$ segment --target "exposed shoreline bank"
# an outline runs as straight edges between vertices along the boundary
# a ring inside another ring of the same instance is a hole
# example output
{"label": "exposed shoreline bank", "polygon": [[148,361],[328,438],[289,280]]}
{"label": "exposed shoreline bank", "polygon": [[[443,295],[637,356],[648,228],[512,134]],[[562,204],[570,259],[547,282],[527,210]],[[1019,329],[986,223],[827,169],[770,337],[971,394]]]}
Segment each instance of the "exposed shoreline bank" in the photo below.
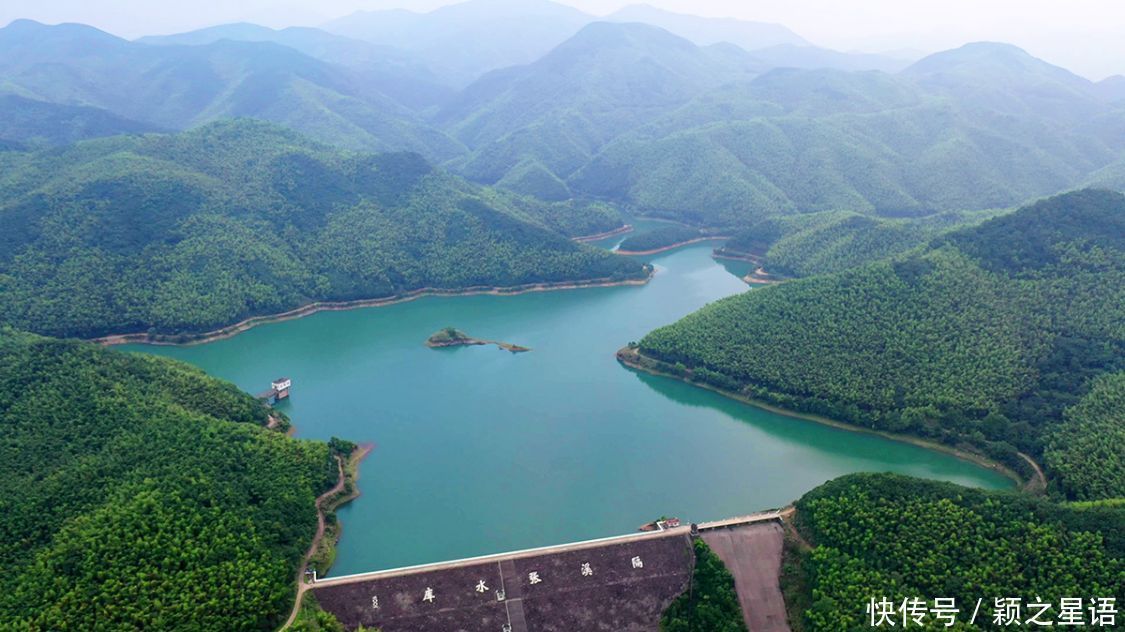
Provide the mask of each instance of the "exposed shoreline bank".
{"label": "exposed shoreline bank", "polygon": [[729,260],[750,262],[760,266],[764,260],[764,255],[734,251],[730,251],[723,248],[717,248],[712,251],[712,257],[718,259],[724,259]]}
{"label": "exposed shoreline bank", "polygon": [[315,302],[282,313],[251,317],[232,325],[208,332],[188,335],[182,338],[176,335],[152,335],[145,333],[117,334],[90,339],[94,343],[110,346],[126,344],[144,344],[164,346],[188,346],[208,343],[232,337],[260,325],[287,321],[309,316],[322,311],[342,311],[372,307],[384,307],[433,296],[447,297],[484,295],[513,296],[535,292],[584,289],[602,287],[635,286],[646,285],[652,278],[654,270],[648,267],[644,278],[618,280],[604,279],[531,284],[507,287],[483,286],[454,290],[434,288],[424,288],[389,297],[335,302]]}
{"label": "exposed shoreline bank", "polygon": [[753,271],[741,278],[747,283],[755,285],[775,285],[791,280],[787,277],[782,277],[771,274],[762,267],[759,266]]}
{"label": "exposed shoreline bank", "polygon": [[643,256],[659,254],[685,246],[711,241],[727,240],[731,238],[726,236],[704,236],[676,243],[654,249],[639,251],[632,251],[619,249],[615,251],[618,254],[628,256]]}
{"label": "exposed shoreline bank", "polygon": [[792,278],[772,274],[765,270],[764,265],[765,255],[760,255],[753,253],[734,251],[729,251],[724,248],[717,248],[711,253],[714,259],[738,261],[751,263],[756,266],[754,270],[742,278],[746,283],[756,285],[770,285],[782,283]]}
{"label": "exposed shoreline bank", "polygon": [[[1039,474],[1030,479],[1025,479],[1012,469],[984,456],[914,436],[865,428],[819,415],[805,413],[783,408],[708,384],[697,382],[663,369],[666,363],[643,355],[636,350],[626,347],[617,352],[616,357],[620,363],[634,370],[654,375],[671,378],[780,415],[814,422],[848,431],[869,434],[951,455],[961,459],[997,472],[1016,482],[1019,488],[1031,491],[1045,487],[1045,480],[1041,480]],[[1033,463],[1034,459],[1020,452],[1021,457]],[[1041,472],[1036,463],[1035,471]]]}
{"label": "exposed shoreline bank", "polygon": [[591,242],[629,233],[634,230],[634,226],[630,224],[625,224],[613,230],[595,234],[572,237],[571,240],[578,243],[584,243]]}

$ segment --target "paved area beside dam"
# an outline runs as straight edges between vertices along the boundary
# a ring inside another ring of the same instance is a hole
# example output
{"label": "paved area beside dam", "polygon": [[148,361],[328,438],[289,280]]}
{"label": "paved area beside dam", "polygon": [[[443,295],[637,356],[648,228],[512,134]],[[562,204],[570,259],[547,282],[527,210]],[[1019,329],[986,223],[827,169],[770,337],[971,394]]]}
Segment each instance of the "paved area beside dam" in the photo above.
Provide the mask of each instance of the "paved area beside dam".
{"label": "paved area beside dam", "polygon": [[779,584],[779,577],[784,541],[783,527],[777,519],[716,527],[708,529],[701,525],[701,537],[722,560],[734,577],[736,589],[747,627],[750,632],[789,632],[786,610]]}

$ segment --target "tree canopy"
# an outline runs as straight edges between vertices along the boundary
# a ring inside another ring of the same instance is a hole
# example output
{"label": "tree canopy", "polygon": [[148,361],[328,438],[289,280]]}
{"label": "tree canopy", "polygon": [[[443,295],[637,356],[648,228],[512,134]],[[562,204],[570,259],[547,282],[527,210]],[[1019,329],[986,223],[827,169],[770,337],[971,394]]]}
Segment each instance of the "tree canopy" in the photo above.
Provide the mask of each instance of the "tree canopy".
{"label": "tree canopy", "polygon": [[6,226],[0,237],[0,322],[48,335],[92,337],[114,333],[184,334],[212,330],[251,316],[281,312],[313,302],[382,298],[424,288],[454,290],[471,287],[635,278],[645,274],[641,263],[569,241],[564,234],[603,230],[621,225],[611,207],[544,204],[471,184],[436,170],[415,154],[354,154],[324,147],[270,124],[241,120],[211,125],[177,135],[108,138],[43,152],[0,154],[0,216]]}
{"label": "tree canopy", "polygon": [[[811,605],[803,614],[804,630],[815,631],[871,630],[867,607],[871,600],[888,600],[897,606],[905,600],[917,598],[932,606],[935,598],[954,599],[960,611],[954,629],[1007,629],[994,623],[996,599],[1015,598],[1024,603],[1045,602],[1053,606],[1046,620],[1055,622],[1062,598],[1081,598],[1086,605],[1093,598],[1120,598],[1120,588],[1125,585],[1125,507],[1072,508],[1014,492],[990,492],[889,474],[857,474],[836,479],[806,494],[797,503],[799,529],[815,546],[803,564]],[[926,629],[948,629],[931,616],[925,620]],[[975,627],[967,624],[979,598],[981,605]],[[1084,605],[1080,615],[1088,621]]]}
{"label": "tree canopy", "polygon": [[337,468],[326,444],[295,440],[266,428],[268,410],[250,396],[187,365],[165,359],[106,350],[87,343],[47,339],[0,329],[0,504],[0,563],[5,568],[6,586],[0,593],[0,629],[207,629],[244,630],[272,628],[280,623],[294,598],[294,572],[316,529],[315,497],[336,483]]}

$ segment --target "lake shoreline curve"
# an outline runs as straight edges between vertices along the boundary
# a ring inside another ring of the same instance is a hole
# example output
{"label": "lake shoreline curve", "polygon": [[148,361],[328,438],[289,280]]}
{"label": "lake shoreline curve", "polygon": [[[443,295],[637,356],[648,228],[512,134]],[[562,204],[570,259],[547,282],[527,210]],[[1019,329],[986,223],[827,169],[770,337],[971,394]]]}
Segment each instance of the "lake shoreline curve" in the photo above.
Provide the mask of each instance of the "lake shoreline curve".
{"label": "lake shoreline curve", "polygon": [[597,241],[620,235],[627,234],[634,230],[633,224],[625,224],[609,231],[587,235],[572,237],[571,240],[578,243],[585,243]]}
{"label": "lake shoreline curve", "polygon": [[[630,347],[624,347],[615,354],[618,362],[631,369],[648,374],[675,379],[693,386],[711,391],[731,399],[780,415],[814,422],[844,430],[877,436],[894,441],[905,443],[947,454],[997,472],[1014,481],[1019,489],[1033,491],[1045,487],[1045,480],[1040,479],[1040,475],[1026,479],[1010,468],[985,456],[910,435],[888,432],[866,428],[819,415],[804,413],[780,407],[731,391],[693,380],[673,372],[670,364],[647,356]],[[1029,456],[1020,452],[1021,458],[1036,464],[1035,471],[1040,472],[1038,464]]]}
{"label": "lake shoreline curve", "polygon": [[645,256],[659,254],[673,250],[681,247],[710,241],[729,240],[730,236],[704,236],[685,241],[679,242],[653,249],[638,251],[617,249],[619,250],[613,251],[618,254],[628,256]]}
{"label": "lake shoreline curve", "polygon": [[[305,580],[305,574],[309,564],[321,547],[326,530],[326,517],[341,507],[359,497],[361,493],[358,486],[359,465],[374,450],[374,445],[369,443],[357,446],[355,450],[345,458],[335,455],[338,471],[338,480],[334,486],[316,498],[314,503],[317,510],[317,531],[307,551],[304,555],[296,574],[297,590],[293,606],[287,619],[278,629],[282,631],[289,629],[296,620],[303,604],[304,595],[310,586]],[[342,531],[342,527],[338,522],[333,536],[337,541]],[[328,547],[333,550],[337,542],[330,542]],[[352,491],[347,491],[350,482]]]}
{"label": "lake shoreline curve", "polygon": [[326,311],[343,311],[373,307],[382,307],[399,304],[427,297],[475,296],[480,295],[513,296],[536,292],[571,290],[606,287],[641,286],[652,280],[654,267],[646,265],[644,278],[623,279],[595,279],[584,281],[570,281],[527,284],[516,286],[477,286],[460,289],[422,288],[387,297],[346,301],[324,301],[314,302],[285,312],[251,317],[234,324],[210,331],[197,334],[157,334],[139,333],[117,334],[93,338],[87,341],[106,346],[129,344],[144,344],[162,346],[190,346],[204,344],[232,337],[245,332],[257,326],[297,319]]}

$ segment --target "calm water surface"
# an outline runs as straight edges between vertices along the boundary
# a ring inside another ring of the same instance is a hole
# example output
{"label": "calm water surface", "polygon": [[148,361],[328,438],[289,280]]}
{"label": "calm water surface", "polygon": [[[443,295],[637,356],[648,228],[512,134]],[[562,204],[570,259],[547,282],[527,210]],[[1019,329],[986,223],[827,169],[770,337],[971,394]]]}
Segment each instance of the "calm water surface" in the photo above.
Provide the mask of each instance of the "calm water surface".
{"label": "calm water surface", "polygon": [[[626,533],[663,514],[698,521],[725,517],[783,505],[830,478],[856,471],[892,471],[989,488],[1010,486],[1001,475],[941,453],[775,414],[669,379],[633,373],[614,361],[617,348],[716,299],[748,290],[736,275],[745,269],[715,262],[706,243],[656,257],[657,275],[647,286],[536,293],[510,297],[491,296],[427,298],[390,307],[318,314],[303,319],[259,327],[234,338],[194,347],[131,347],[186,360],[253,393],[268,388],[269,380],[283,374],[294,379],[293,398],[281,406],[298,428],[297,436],[324,440],[336,436],[377,445],[361,470],[362,496],[339,512],[345,528],[332,574],[338,575]],[[533,352],[514,355],[491,346],[432,350],[422,344],[432,332],[453,325],[473,335],[533,347]]]}

